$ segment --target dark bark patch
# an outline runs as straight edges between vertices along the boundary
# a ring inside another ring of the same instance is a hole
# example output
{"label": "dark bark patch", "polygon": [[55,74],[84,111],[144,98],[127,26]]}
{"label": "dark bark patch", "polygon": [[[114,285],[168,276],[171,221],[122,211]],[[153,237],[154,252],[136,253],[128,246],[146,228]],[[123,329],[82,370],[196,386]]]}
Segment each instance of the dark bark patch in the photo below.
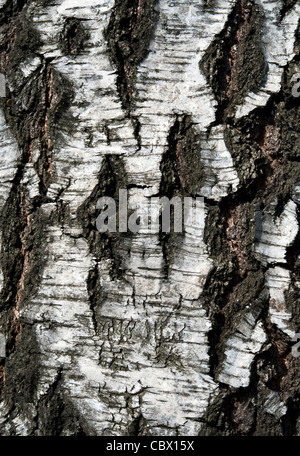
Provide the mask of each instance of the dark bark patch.
{"label": "dark bark patch", "polygon": [[129,424],[128,429],[128,436],[140,436],[144,434],[144,430],[146,423],[146,421],[142,415],[140,415],[136,418]]}
{"label": "dark bark patch", "polygon": [[111,261],[111,274],[112,278],[118,278],[122,274],[120,251],[120,245],[121,233],[117,230],[116,234],[112,232],[100,233],[96,227],[96,220],[100,212],[96,208],[97,202],[99,198],[106,196],[112,197],[116,201],[117,211],[118,214],[119,198],[119,189],[126,189],[127,185],[126,174],[122,158],[118,156],[105,156],[99,176],[99,182],[87,200],[78,210],[78,216],[83,228],[83,233],[89,244],[90,250],[98,261],[105,259]]}
{"label": "dark bark patch", "polygon": [[83,21],[78,19],[70,18],[66,20],[66,21],[62,32],[60,36],[60,46],[64,54],[74,56],[78,55],[83,48],[86,42],[89,38],[89,33],[85,30]]}
{"label": "dark bark patch", "polygon": [[[165,196],[171,199],[178,196],[181,198],[188,197],[195,197],[201,189],[205,177],[203,171],[203,167],[201,157],[201,142],[200,135],[197,133],[189,116],[186,115],[182,116],[177,116],[168,136],[168,146],[162,157],[160,168],[162,176],[160,186],[160,195]],[[165,265],[166,274],[168,274],[169,267],[173,260],[174,250],[183,236],[179,233],[175,233],[171,223],[170,233],[164,233],[160,232],[160,237]],[[174,214],[171,214],[172,219]]]}
{"label": "dark bark patch", "polygon": [[28,201],[25,189],[21,186],[19,182],[15,182],[9,197],[5,205],[1,214],[2,247],[1,256],[1,266],[3,273],[4,280],[0,298],[0,308],[2,309],[1,320],[2,326],[6,328],[7,346],[7,356],[10,356],[16,349],[22,333],[22,328],[18,315],[19,309],[26,304],[29,298],[33,296],[39,285],[47,255],[46,254],[44,232],[44,226],[46,222],[42,217],[40,208],[34,208]]}
{"label": "dark bark patch", "polygon": [[295,48],[296,56],[297,60],[300,60],[300,20],[295,34],[295,45],[294,50]]}
{"label": "dark bark patch", "polygon": [[213,14],[214,10],[215,6],[216,6],[216,0],[203,0],[203,9],[206,10],[210,10]]}
{"label": "dark bark patch", "polygon": [[223,30],[215,39],[206,52],[200,63],[200,68],[206,77],[210,85],[219,104],[217,112],[217,122],[222,123],[233,111],[233,107],[237,104],[241,104],[248,92],[257,90],[261,85],[265,76],[265,62],[260,40],[261,28],[261,14],[255,2],[251,0],[238,0]]}
{"label": "dark bark patch", "polygon": [[117,84],[123,107],[128,116],[132,108],[132,100],[134,88],[137,67],[140,62],[146,57],[149,45],[152,38],[154,24],[156,20],[156,12],[155,7],[158,0],[115,0],[115,5],[111,15],[110,21],[107,29],[105,35],[113,64],[118,69],[118,77]]}
{"label": "dark bark patch", "polygon": [[[23,151],[22,161],[31,162],[32,149],[41,149],[40,158],[35,166],[40,178],[40,186],[41,194],[45,195],[52,173],[52,150],[55,133],[54,126],[69,107],[73,96],[72,86],[67,79],[51,68],[51,59],[46,59],[38,52],[41,45],[40,35],[28,22],[28,14],[25,8],[10,22],[2,27],[1,33],[2,37],[0,44],[0,70],[5,74],[10,88],[7,92],[6,99],[2,102],[6,120],[18,143],[19,148]],[[35,58],[40,58],[41,62],[29,76],[25,77],[22,68]],[[66,115],[64,121],[65,128],[75,128],[74,121],[69,122]]]}
{"label": "dark bark patch", "polygon": [[92,435],[92,432],[88,428],[84,420],[79,413],[68,397],[68,393],[64,390],[62,385],[63,381],[63,372],[60,370],[55,380],[46,393],[39,401],[37,407],[36,429],[35,430],[34,435],[45,436],[77,436]]}
{"label": "dark bark patch", "polygon": [[294,240],[292,244],[292,245],[287,248],[286,257],[289,269],[291,272],[295,273],[297,278],[299,279],[300,278],[299,261],[298,261],[300,257],[300,207],[298,203],[296,207],[296,212],[298,224],[299,227],[297,235]]}
{"label": "dark bark patch", "polygon": [[8,22],[8,18],[12,18],[17,16],[22,10],[27,3],[28,0],[7,0],[5,4],[0,8],[0,26]]}
{"label": "dark bark patch", "polygon": [[[8,340],[8,354],[13,353],[21,333],[21,326],[17,317],[19,308],[28,298],[35,288],[35,280],[41,272],[43,267],[43,256],[40,249],[43,245],[43,221],[39,219],[41,214],[39,208],[45,196],[52,172],[52,157],[51,122],[59,117],[60,112],[65,109],[64,100],[67,92],[65,83],[59,81],[59,76],[53,71],[49,62],[41,57],[41,65],[26,79],[21,71],[22,66],[27,58],[32,59],[37,57],[36,51],[40,44],[39,34],[27,24],[26,12],[24,9],[8,27],[7,40],[1,45],[1,70],[5,73],[11,87],[3,106],[7,122],[17,141],[21,154],[10,194],[1,214],[2,219],[1,228],[3,234],[2,257],[2,265],[4,276],[4,285],[1,297],[1,307],[7,311],[7,320],[6,329]],[[40,157],[34,165],[40,179],[40,195],[30,202],[26,192],[21,183],[26,165],[32,161],[32,152],[34,148],[40,149]],[[59,94],[58,85],[62,85],[63,95]]]}
{"label": "dark bark patch", "polygon": [[186,196],[191,196],[195,197],[203,185],[205,176],[204,175],[201,154],[201,138],[194,127],[190,117],[186,115],[182,116],[177,116],[168,136],[168,148],[162,158],[161,166],[162,178],[160,189],[160,193],[169,197],[173,196],[178,192],[182,193]]}
{"label": "dark bark patch", "polygon": [[3,391],[3,396],[8,406],[12,411],[11,419],[15,412],[26,410],[26,404],[33,403],[36,399],[36,391],[39,374],[40,353],[36,339],[34,327],[22,321],[22,334],[17,349],[10,357],[6,359],[5,372],[5,387]]}
{"label": "dark bark patch", "polygon": [[206,280],[202,295],[203,303],[209,314],[212,324],[212,328],[208,335],[210,344],[210,353],[211,375],[215,375],[220,365],[224,350],[223,344],[227,337],[233,330],[242,312],[258,298],[264,287],[264,272],[254,254],[255,225],[253,223],[255,208],[253,201],[244,199],[243,190],[239,190],[238,192],[225,198],[217,205],[210,205],[207,217],[204,240],[208,247],[209,255],[213,260],[213,267]]}
{"label": "dark bark patch", "polygon": [[297,4],[298,0],[283,0],[283,4],[282,8],[280,12],[280,16],[282,20],[286,14]]}
{"label": "dark bark patch", "polygon": [[89,271],[87,282],[87,288],[89,299],[90,305],[90,309],[92,313],[92,318],[95,334],[98,334],[98,309],[101,304],[103,298],[103,294],[101,288],[99,278],[98,267],[97,263],[94,268]]}
{"label": "dark bark patch", "polygon": [[[40,157],[35,166],[37,172],[40,178],[41,194],[45,194],[52,175],[52,152],[55,133],[55,125],[60,118],[64,115],[70,104],[73,96],[71,85],[66,79],[57,72],[53,70],[50,63],[45,61],[37,71],[27,79],[27,81],[20,87],[16,87],[13,91],[8,93],[7,99],[11,99],[11,103],[5,103],[5,114],[8,124],[17,140],[19,148],[23,150],[23,154],[27,162],[31,161],[31,155],[33,148],[40,148]],[[65,129],[69,126],[65,115]],[[74,120],[70,126],[74,127]]]}
{"label": "dark bark patch", "polygon": [[[239,176],[241,186],[239,194],[244,194],[244,199],[255,200],[260,204],[268,205],[276,196],[284,202],[293,194],[293,189],[299,175],[299,167],[297,162],[298,126],[295,122],[295,116],[297,109],[286,109],[285,104],[282,99],[283,95],[282,90],[280,93],[272,96],[266,106],[255,110],[247,117],[235,122],[233,126],[227,126],[225,133],[225,143],[230,151]],[[291,122],[286,122],[289,117]],[[295,130],[292,129],[295,124]]]}

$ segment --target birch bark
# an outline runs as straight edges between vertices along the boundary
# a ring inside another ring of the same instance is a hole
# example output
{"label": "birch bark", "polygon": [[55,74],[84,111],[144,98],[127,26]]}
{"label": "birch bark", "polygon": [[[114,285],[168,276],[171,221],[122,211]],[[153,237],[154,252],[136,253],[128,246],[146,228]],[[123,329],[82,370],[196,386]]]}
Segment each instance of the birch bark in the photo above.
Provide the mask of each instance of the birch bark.
{"label": "birch bark", "polygon": [[[1,295],[0,331],[6,338],[6,356],[0,359],[0,433],[6,435],[300,435],[298,361],[294,347],[299,327],[299,199],[300,97],[295,96],[295,77],[300,71],[300,5],[298,1],[268,0],[31,0],[0,1],[0,72],[5,76],[6,94],[1,99],[0,122]],[[118,199],[119,189],[128,189],[128,214],[153,197],[204,197],[204,220],[189,218],[183,233],[99,233],[96,228],[98,198],[106,195]]]}

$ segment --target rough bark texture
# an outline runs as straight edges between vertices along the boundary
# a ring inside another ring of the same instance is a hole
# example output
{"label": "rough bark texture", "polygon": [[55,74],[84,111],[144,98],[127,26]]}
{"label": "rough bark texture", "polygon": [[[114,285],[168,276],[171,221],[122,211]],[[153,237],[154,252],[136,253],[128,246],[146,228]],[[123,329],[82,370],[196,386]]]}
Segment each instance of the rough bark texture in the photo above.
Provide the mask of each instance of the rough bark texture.
{"label": "rough bark texture", "polygon": [[[290,0],[0,0],[0,71],[6,77],[6,98],[1,98],[0,123],[1,296],[0,309],[0,332],[6,336],[6,357],[0,358],[0,434],[10,435],[300,435],[300,412],[299,359],[293,351],[293,338],[300,328],[299,276],[300,132],[300,97],[292,96],[292,77],[300,71],[300,3]],[[151,196],[204,196],[205,222],[186,223],[184,233],[101,233],[96,230],[97,202],[100,196],[118,197],[119,189],[128,189],[130,211]]]}

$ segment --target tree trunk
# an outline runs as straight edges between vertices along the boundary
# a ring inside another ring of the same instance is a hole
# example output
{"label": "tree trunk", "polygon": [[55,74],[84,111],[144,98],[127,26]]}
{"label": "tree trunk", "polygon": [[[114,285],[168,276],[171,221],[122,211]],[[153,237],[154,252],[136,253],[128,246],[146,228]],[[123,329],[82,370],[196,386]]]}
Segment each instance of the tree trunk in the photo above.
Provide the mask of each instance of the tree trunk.
{"label": "tree trunk", "polygon": [[[0,429],[2,435],[300,435],[298,332],[300,324],[299,282],[300,124],[300,47],[299,2],[290,0],[138,0],[0,0],[0,70],[7,86],[2,87],[0,142],[1,271],[0,356]],[[119,198],[120,190],[128,190],[128,216],[152,197],[204,198],[204,209],[196,220],[186,219],[183,232],[113,230],[100,233],[96,224],[101,196],[115,198],[118,210],[126,204]]]}

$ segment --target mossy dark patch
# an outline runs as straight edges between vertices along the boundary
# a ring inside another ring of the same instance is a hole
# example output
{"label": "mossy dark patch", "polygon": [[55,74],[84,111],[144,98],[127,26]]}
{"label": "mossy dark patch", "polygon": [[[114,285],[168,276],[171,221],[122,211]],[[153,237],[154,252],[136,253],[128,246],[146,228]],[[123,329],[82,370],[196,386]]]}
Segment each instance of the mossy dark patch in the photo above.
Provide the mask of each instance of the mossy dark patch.
{"label": "mossy dark patch", "polygon": [[205,75],[210,85],[219,104],[217,114],[217,122],[220,123],[233,113],[234,106],[242,103],[246,95],[251,91],[257,90],[261,85],[265,76],[265,62],[260,40],[261,28],[261,14],[258,7],[254,1],[250,0],[239,0],[233,9],[223,30],[214,40],[207,50],[200,63],[200,69]]}

